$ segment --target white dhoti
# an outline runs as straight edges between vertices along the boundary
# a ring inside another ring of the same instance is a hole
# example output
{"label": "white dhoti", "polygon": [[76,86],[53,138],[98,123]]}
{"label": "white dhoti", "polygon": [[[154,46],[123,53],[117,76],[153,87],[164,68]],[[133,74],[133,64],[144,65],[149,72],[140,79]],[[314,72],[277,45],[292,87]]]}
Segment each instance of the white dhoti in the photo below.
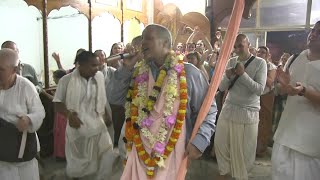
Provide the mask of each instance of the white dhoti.
{"label": "white dhoti", "polygon": [[276,143],[273,145],[272,160],[272,179],[275,180],[315,180],[320,179],[320,159],[313,157],[305,155],[299,152],[282,145]]}
{"label": "white dhoti", "polygon": [[33,160],[25,162],[17,163],[9,163],[1,161],[0,162],[0,179],[3,180],[39,180],[39,176],[38,161],[34,158]]}
{"label": "white dhoti", "polygon": [[83,78],[76,69],[74,72],[62,78],[59,82],[55,97],[53,101],[65,103],[67,110],[76,112],[78,117],[82,122],[81,126],[77,129],[73,128],[68,124],[66,130],[66,155],[67,165],[66,170],[68,176],[77,178],[80,177],[89,177],[85,179],[92,179],[101,180],[108,179],[112,172],[112,165],[117,156],[117,155],[113,153],[113,144],[103,118],[106,112],[111,120],[111,112],[108,112],[108,102],[105,94],[104,79],[102,72],[97,72],[94,77],[87,79]]}
{"label": "white dhoti", "polygon": [[[247,123],[238,123],[234,122],[236,120],[242,121],[243,114],[239,114],[235,111],[231,112],[225,111],[222,110],[217,125],[214,143],[215,151],[220,173],[221,175],[225,175],[230,174],[233,178],[240,179],[248,179],[248,172],[252,169],[255,159],[255,155],[257,143],[258,126],[258,122],[246,124]],[[247,116],[251,117],[258,118],[258,112],[250,112]],[[230,118],[235,118],[233,121]]]}
{"label": "white dhoti", "polygon": [[66,150],[67,168],[66,166],[67,175],[71,177],[84,177],[89,175],[94,177],[98,180],[108,179],[108,177],[112,172],[112,167],[115,160],[117,156],[113,151],[112,142],[108,132],[106,131],[91,137],[81,137],[77,139],[72,141],[67,136],[66,143]]}

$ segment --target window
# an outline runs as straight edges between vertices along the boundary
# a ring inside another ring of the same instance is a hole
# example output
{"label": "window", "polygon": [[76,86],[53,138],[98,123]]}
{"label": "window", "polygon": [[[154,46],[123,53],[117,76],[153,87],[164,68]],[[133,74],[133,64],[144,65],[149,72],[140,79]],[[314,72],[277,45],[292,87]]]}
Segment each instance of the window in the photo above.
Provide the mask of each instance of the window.
{"label": "window", "polygon": [[318,21],[320,21],[320,1],[318,0],[313,0],[312,3],[311,16],[310,20],[310,24],[314,24]]}
{"label": "window", "polygon": [[[284,27],[301,26],[306,24],[307,4],[307,0],[280,0],[282,1],[276,0],[260,0],[260,17],[261,27]],[[313,0],[314,3],[317,0]]]}

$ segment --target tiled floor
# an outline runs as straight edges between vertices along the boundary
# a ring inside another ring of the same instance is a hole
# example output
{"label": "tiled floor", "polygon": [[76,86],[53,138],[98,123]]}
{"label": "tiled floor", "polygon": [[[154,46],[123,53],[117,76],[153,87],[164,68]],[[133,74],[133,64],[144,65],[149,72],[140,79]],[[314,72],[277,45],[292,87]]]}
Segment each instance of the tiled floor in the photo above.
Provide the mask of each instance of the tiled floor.
{"label": "tiled floor", "polygon": [[[201,160],[193,161],[190,165],[186,180],[214,180],[218,173],[218,168],[217,164],[215,160],[204,156]],[[44,160],[45,168],[40,169],[40,173],[44,175],[44,180],[69,180],[65,174],[65,168],[66,162],[56,162],[54,158],[48,158]],[[260,158],[256,159],[255,165],[249,175],[249,180],[271,180],[271,167],[270,156],[262,159]],[[106,178],[106,180],[119,180],[121,173],[121,165],[119,165],[117,169],[118,169],[114,176]]]}

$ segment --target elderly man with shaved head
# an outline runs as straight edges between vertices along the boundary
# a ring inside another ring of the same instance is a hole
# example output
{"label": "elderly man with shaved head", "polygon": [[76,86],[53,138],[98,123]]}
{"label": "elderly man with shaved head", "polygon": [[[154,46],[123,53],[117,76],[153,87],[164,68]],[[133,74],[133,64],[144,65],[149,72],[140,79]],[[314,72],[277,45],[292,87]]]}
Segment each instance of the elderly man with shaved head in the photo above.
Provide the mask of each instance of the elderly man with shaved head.
{"label": "elderly man with shaved head", "polygon": [[39,179],[38,163],[35,157],[40,148],[38,139],[35,132],[40,126],[45,116],[45,111],[35,87],[30,81],[23,77],[16,74],[19,62],[18,59],[18,55],[14,50],[4,48],[0,50],[0,140],[1,144],[0,157],[0,180],[35,180]]}
{"label": "elderly man with shaved head", "polygon": [[227,175],[229,174],[236,179],[248,179],[248,172],[252,167],[254,162],[257,143],[260,103],[260,96],[263,94],[266,83],[267,75],[267,66],[266,61],[261,58],[255,57],[249,51],[250,44],[247,36],[243,34],[239,34],[236,39],[235,45],[234,46],[237,56],[232,58],[228,61],[226,70],[221,83],[219,89],[223,91],[227,90],[229,91],[219,117],[215,138],[215,150],[220,173],[219,179],[228,179]]}
{"label": "elderly man with shaved head", "polygon": [[[42,86],[41,82],[39,82],[35,69],[30,65],[25,63],[23,63],[19,61],[18,64],[17,73],[22,76],[28,79],[29,80],[35,85],[38,92],[41,92]],[[1,48],[1,49],[6,48],[10,49],[14,51],[19,55],[19,51],[18,47],[16,43],[12,41],[6,41],[2,43]]]}
{"label": "elderly man with shaved head", "polygon": [[195,122],[208,88],[208,83],[206,79],[200,71],[195,66],[181,61],[172,50],[172,39],[171,34],[168,29],[160,25],[153,24],[147,26],[142,33],[142,42],[143,60],[139,54],[135,54],[133,57],[125,58],[121,67],[116,71],[114,76],[110,82],[113,88],[110,91],[112,95],[111,100],[121,103],[125,101],[126,115],[126,120],[124,129],[125,133],[124,141],[127,148],[127,158],[126,165],[121,180],[145,180],[149,179],[158,180],[170,180],[177,179],[180,165],[185,155],[191,159],[195,159],[199,158],[210,143],[210,139],[214,131],[217,108],[215,103],[213,103],[194,140],[190,139]]}

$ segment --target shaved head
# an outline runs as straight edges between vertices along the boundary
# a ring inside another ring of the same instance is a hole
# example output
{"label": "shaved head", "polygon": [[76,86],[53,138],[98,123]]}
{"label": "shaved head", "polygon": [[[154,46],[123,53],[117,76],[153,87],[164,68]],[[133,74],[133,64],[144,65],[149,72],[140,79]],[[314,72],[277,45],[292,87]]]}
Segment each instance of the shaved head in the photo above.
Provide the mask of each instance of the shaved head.
{"label": "shaved head", "polygon": [[1,49],[7,48],[11,49],[16,52],[19,53],[19,51],[15,42],[11,41],[6,41],[1,45]]}
{"label": "shaved head", "polygon": [[244,34],[238,34],[237,38],[236,36],[236,41],[241,41],[245,40],[245,41],[249,42],[249,38]]}
{"label": "shaved head", "polygon": [[164,40],[166,42],[168,50],[169,49],[173,48],[172,47],[172,36],[169,30],[165,27],[161,25],[157,24],[151,24],[147,26],[144,30],[142,34],[144,35],[144,33],[152,31],[155,31],[158,36],[158,38]]}
{"label": "shaved head", "polygon": [[250,44],[248,37],[244,34],[238,34],[238,35],[235,42],[234,46],[235,52],[238,56],[246,56],[250,55],[250,50],[249,52]]}
{"label": "shaved head", "polygon": [[0,89],[7,89],[11,87],[14,83],[16,75],[18,69],[18,65],[19,61],[18,60],[18,56],[17,52],[7,48],[4,48],[0,50]]}
{"label": "shaved head", "polygon": [[19,63],[17,51],[16,53],[14,50],[8,48],[4,48],[0,50],[0,62],[1,64],[5,64],[9,66],[10,67],[17,67]]}

